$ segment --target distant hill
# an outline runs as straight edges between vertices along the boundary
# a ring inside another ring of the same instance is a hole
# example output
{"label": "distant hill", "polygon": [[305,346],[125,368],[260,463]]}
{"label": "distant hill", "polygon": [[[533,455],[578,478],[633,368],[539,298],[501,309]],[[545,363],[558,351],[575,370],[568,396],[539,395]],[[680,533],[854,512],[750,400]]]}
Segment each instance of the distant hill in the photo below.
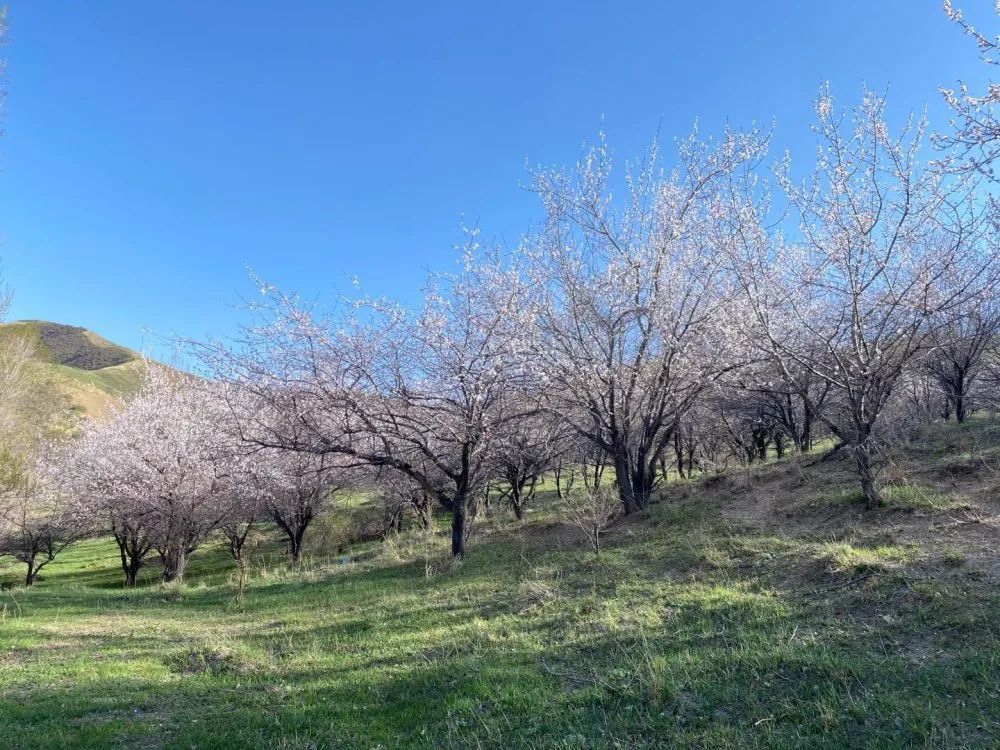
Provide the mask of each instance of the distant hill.
{"label": "distant hill", "polygon": [[38,374],[47,390],[55,397],[64,400],[67,408],[78,416],[99,417],[115,402],[137,390],[141,381],[142,359],[138,353],[109,341],[86,328],[39,320],[25,320],[0,325],[0,335],[26,336],[34,346]]}
{"label": "distant hill", "polygon": [[95,371],[124,364],[138,359],[138,355],[130,350],[112,343],[85,328],[37,320],[24,320],[5,325],[8,331],[30,338],[35,344],[38,357],[43,361],[82,370]]}

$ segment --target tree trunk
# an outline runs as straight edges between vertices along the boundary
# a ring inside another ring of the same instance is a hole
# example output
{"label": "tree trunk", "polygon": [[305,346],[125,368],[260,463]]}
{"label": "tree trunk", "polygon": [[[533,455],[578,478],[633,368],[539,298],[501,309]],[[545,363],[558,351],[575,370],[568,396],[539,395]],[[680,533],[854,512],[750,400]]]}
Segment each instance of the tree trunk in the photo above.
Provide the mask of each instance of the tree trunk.
{"label": "tree trunk", "polygon": [[767,431],[759,430],[754,434],[755,457],[762,462],[767,460],[768,444],[769,436]]}
{"label": "tree trunk", "polygon": [[776,433],[773,439],[776,457],[780,460],[785,456],[785,443],[784,436],[780,433]]}
{"label": "tree trunk", "polygon": [[30,588],[34,583],[38,572],[34,565],[34,559],[32,559],[27,562],[27,571],[25,579],[25,586]]}
{"label": "tree trunk", "polygon": [[465,550],[465,528],[467,508],[464,495],[457,495],[454,499],[452,504],[451,545],[451,551],[454,558],[463,558]]}
{"label": "tree trunk", "polygon": [[954,406],[957,423],[963,423],[966,418],[966,381],[965,372],[961,370],[957,373],[955,380],[954,393]]}
{"label": "tree trunk", "polygon": [[301,507],[294,512],[284,515],[276,509],[271,511],[272,518],[281,531],[285,534],[288,544],[288,551],[292,564],[298,564],[301,556],[304,536],[315,515],[310,509]]}
{"label": "tree trunk", "polygon": [[402,532],[403,528],[403,506],[400,505],[392,508],[386,508],[384,515],[384,521],[383,536],[386,537],[394,533],[398,534]]}
{"label": "tree trunk", "polygon": [[877,486],[876,475],[869,445],[863,443],[855,446],[854,450],[857,470],[861,485],[862,492],[867,508],[873,509],[882,505],[882,499]]}
{"label": "tree trunk", "polygon": [[144,551],[141,543],[133,542],[131,547],[127,538],[116,538],[120,551],[121,564],[125,580],[125,587],[132,587],[136,586],[138,573],[143,563]]}
{"label": "tree trunk", "polygon": [[590,488],[595,491],[600,488],[601,481],[604,469],[604,463],[603,459],[597,459],[593,465],[593,471],[592,475],[588,475],[586,465],[584,463],[583,471],[585,483],[588,481],[588,476],[590,477]]}
{"label": "tree trunk", "polygon": [[183,581],[188,555],[187,551],[180,547],[172,547],[165,552],[162,556],[163,564],[163,582],[170,582],[175,581],[179,582]]}
{"label": "tree trunk", "polygon": [[646,464],[645,462],[639,462],[634,472],[632,479],[632,488],[633,496],[640,510],[648,507],[655,482],[655,463]]}
{"label": "tree trunk", "polygon": [[511,507],[517,520],[523,520],[524,514],[524,508],[521,499],[512,495],[511,500]]}
{"label": "tree trunk", "polygon": [[298,565],[301,559],[302,545],[305,529],[300,527],[288,535],[289,550],[289,554],[291,561],[294,565]]}
{"label": "tree trunk", "polygon": [[804,404],[803,413],[803,417],[801,435],[799,448],[800,452],[809,452],[812,448],[812,433],[813,413],[811,407]]}
{"label": "tree trunk", "polygon": [[121,566],[124,576],[124,587],[134,587],[137,582],[138,573],[151,549],[151,544],[141,533],[133,532],[113,524],[112,529],[113,536],[119,549]]}
{"label": "tree trunk", "polygon": [[136,586],[138,573],[142,563],[142,559],[136,556],[130,559],[126,564],[123,560],[123,571],[125,578],[125,587],[132,587]]}
{"label": "tree trunk", "polygon": [[242,605],[244,600],[246,588],[249,578],[249,567],[245,558],[242,552],[241,546],[239,555],[236,559],[237,567],[237,584],[236,599],[238,604]]}
{"label": "tree trunk", "polygon": [[616,480],[615,480],[623,507],[625,513],[630,514],[639,509],[634,496],[631,481],[631,475],[630,468],[626,459],[624,456],[615,456],[614,466],[616,475]]}
{"label": "tree trunk", "polygon": [[651,471],[642,461],[635,467],[630,466],[627,456],[619,455],[615,457],[616,482],[625,514],[629,514],[643,509],[648,506],[652,490],[653,482],[652,471],[655,471],[655,466]]}

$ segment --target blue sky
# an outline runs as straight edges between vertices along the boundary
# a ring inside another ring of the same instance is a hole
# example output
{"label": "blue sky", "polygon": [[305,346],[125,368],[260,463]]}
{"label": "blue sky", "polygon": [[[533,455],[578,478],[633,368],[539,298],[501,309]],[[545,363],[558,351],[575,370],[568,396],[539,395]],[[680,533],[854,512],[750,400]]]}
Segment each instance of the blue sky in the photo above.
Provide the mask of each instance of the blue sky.
{"label": "blue sky", "polygon": [[[511,243],[540,215],[535,198],[524,191],[526,163],[571,163],[604,122],[609,140],[619,155],[636,154],[659,128],[664,140],[688,133],[696,116],[704,132],[775,118],[777,150],[790,147],[798,164],[810,162],[812,101],[824,79],[844,104],[857,99],[862,83],[889,90],[895,114],[928,105],[933,122],[946,124],[937,86],[961,77],[979,86],[988,76],[969,41],[941,15],[939,0],[788,0],[621,3],[549,2],[459,3],[322,2],[318,0],[56,3],[10,0],[5,132],[0,144],[0,258],[16,296],[11,318],[41,318],[82,325],[126,345],[141,347],[147,329],[163,335],[225,335],[235,330],[240,295],[252,294],[245,268],[312,299],[347,289],[356,274],[367,292],[412,299],[426,268],[448,268],[462,220]],[[966,0],[969,14],[989,19],[990,1]]]}

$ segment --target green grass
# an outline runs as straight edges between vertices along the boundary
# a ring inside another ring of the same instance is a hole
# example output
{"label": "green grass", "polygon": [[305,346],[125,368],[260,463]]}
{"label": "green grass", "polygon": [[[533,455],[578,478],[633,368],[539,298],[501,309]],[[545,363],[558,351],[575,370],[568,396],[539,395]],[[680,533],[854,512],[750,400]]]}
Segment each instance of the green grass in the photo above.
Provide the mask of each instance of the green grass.
{"label": "green grass", "polygon": [[[942,493],[935,488],[913,483],[883,486],[880,490],[883,505],[888,508],[925,509],[939,509],[957,505],[958,501],[954,498]],[[862,505],[866,502],[860,489],[851,486],[826,493],[821,501],[831,505],[846,504]]]}
{"label": "green grass", "polygon": [[[218,541],[196,552],[182,586],[156,584],[152,566],[137,590],[122,591],[112,544],[102,539],[79,544],[46,570],[34,590],[19,589],[20,568],[0,568],[0,670],[0,746],[22,748],[469,748],[813,748],[996,747],[1000,741],[999,599],[991,581],[956,564],[959,549],[866,535],[864,528],[792,535],[781,527],[757,528],[723,518],[691,491],[691,500],[660,501],[642,516],[617,524],[597,561],[558,520],[551,491],[545,491],[523,524],[503,516],[479,523],[465,562],[448,564],[445,539],[409,531],[394,540],[353,545],[344,564],[329,539],[340,540],[335,521],[301,571],[286,567],[277,538],[270,535],[255,548],[252,580],[241,605],[234,600],[231,563]],[[348,511],[363,513],[365,498],[354,498]]]}
{"label": "green grass", "polygon": [[113,396],[125,396],[133,394],[138,390],[141,383],[142,373],[138,363],[131,362],[125,364],[94,370],[83,370],[63,365],[53,364],[48,365],[52,371],[66,378],[75,383],[97,389]]}

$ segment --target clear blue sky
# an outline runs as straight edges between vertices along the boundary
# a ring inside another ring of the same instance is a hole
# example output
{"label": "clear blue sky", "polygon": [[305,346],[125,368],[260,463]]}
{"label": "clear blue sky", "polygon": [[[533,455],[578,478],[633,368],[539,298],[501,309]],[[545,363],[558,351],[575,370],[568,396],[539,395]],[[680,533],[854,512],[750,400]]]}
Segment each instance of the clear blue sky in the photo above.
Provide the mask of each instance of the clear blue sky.
{"label": "clear blue sky", "polygon": [[[635,3],[538,2],[458,3],[323,2],[319,0],[53,3],[10,0],[5,134],[0,143],[0,257],[17,297],[11,315],[81,324],[125,345],[140,346],[143,330],[197,336],[232,332],[249,265],[274,283],[312,298],[347,287],[355,274],[369,293],[412,297],[427,268],[447,268],[462,216],[488,236],[516,239],[539,214],[534,198],[523,191],[526,164],[571,162],[604,121],[617,154],[636,153],[659,128],[665,138],[686,134],[696,116],[705,131],[777,118],[776,145],[791,147],[800,164],[812,158],[811,103],[822,80],[829,80],[841,101],[857,99],[862,83],[889,88],[894,112],[929,105],[932,120],[944,124],[937,87],[961,77],[979,85],[988,74],[971,45],[941,14],[939,0],[713,0]],[[965,0],[964,5],[989,13],[991,1]]]}

